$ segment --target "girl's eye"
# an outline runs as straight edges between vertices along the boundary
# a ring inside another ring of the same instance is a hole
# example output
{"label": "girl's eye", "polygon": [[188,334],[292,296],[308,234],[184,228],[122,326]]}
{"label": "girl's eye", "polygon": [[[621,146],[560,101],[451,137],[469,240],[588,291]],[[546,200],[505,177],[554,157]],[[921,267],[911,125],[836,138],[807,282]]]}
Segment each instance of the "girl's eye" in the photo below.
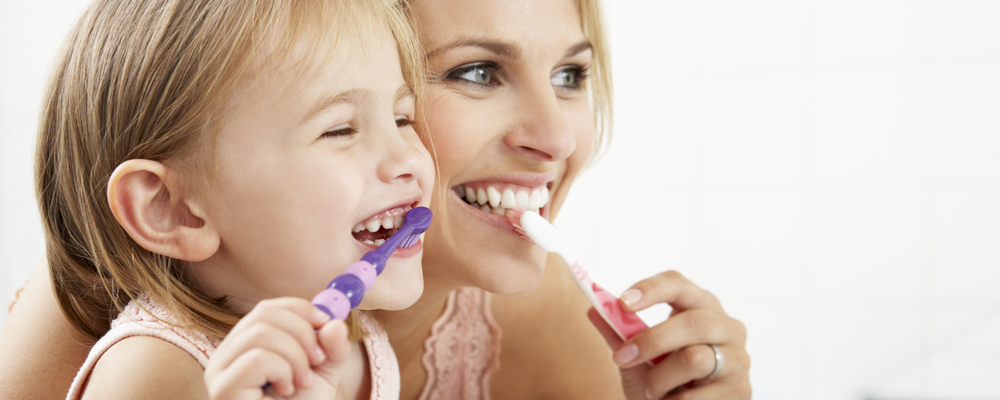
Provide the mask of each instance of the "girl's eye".
{"label": "girl's eye", "polygon": [[587,72],[586,68],[575,66],[559,69],[552,77],[550,81],[553,86],[566,88],[574,90],[579,90],[587,76],[586,73]]}
{"label": "girl's eye", "polygon": [[321,137],[348,137],[356,133],[358,130],[348,124],[342,124],[333,127],[322,134]]}
{"label": "girl's eye", "polygon": [[499,82],[496,76],[497,71],[500,67],[496,64],[491,62],[482,62],[465,65],[457,68],[447,73],[445,79],[450,80],[460,80],[470,84],[487,87],[488,86],[496,86]]}
{"label": "girl's eye", "polygon": [[402,127],[414,125],[417,122],[413,120],[404,115],[394,115],[397,127],[402,128]]}

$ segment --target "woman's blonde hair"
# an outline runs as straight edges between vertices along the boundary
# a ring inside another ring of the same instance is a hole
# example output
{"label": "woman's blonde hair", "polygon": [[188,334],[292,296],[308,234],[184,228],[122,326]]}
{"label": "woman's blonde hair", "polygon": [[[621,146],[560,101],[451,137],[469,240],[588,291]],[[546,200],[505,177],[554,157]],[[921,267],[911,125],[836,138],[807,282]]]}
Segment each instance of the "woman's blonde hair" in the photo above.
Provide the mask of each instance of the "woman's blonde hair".
{"label": "woman's blonde hair", "polygon": [[577,0],[581,21],[582,30],[592,45],[593,59],[590,69],[591,72],[587,89],[592,103],[596,133],[596,139],[594,157],[598,156],[604,152],[610,144],[612,134],[613,94],[610,55],[610,50],[604,23],[600,0]]}
{"label": "woman's blonde hair", "polygon": [[302,54],[307,58],[332,55],[337,36],[358,35],[363,38],[389,31],[396,39],[404,77],[418,94],[422,76],[422,51],[397,3],[387,0],[98,0],[91,6],[68,36],[49,86],[40,122],[36,164],[36,190],[47,241],[47,255],[58,302],[70,321],[93,338],[103,335],[126,302],[143,292],[174,313],[181,325],[194,327],[215,339],[222,339],[239,317],[221,300],[199,292],[185,277],[182,261],[149,252],[132,240],[112,215],[106,194],[110,175],[119,164],[130,159],[146,159],[209,168],[192,155],[209,153],[225,106],[237,85],[256,68]]}

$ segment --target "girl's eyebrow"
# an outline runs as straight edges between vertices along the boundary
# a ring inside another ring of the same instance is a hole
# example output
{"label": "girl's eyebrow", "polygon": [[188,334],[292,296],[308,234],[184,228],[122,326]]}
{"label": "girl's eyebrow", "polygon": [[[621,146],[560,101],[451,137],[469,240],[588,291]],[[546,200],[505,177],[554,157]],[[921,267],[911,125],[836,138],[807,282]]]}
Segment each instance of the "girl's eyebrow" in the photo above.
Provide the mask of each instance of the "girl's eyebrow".
{"label": "girl's eyebrow", "polygon": [[[305,116],[302,121],[302,124],[314,118],[323,111],[340,104],[365,105],[376,104],[378,97],[373,90],[365,88],[353,88],[333,95],[321,98],[310,110]],[[404,83],[397,90],[395,94],[395,103],[408,96],[414,96],[414,93],[408,84]]]}

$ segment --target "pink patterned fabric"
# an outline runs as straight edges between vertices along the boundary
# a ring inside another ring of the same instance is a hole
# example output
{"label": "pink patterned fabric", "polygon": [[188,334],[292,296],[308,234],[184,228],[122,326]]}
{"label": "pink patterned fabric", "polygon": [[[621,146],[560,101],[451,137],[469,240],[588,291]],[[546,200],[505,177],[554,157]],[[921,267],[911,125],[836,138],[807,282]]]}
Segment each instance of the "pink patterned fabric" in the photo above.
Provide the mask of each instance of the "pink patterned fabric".
{"label": "pink patterned fabric", "polygon": [[434,324],[430,337],[425,341],[425,351],[422,362],[427,374],[427,380],[419,399],[424,400],[476,399],[487,400],[491,398],[489,383],[490,375],[499,368],[499,361],[501,338],[501,331],[492,314],[491,307],[491,294],[477,288],[462,288],[450,293],[445,311]]}
{"label": "pink patterned fabric", "polygon": [[[127,305],[124,310],[112,323],[111,328],[92,348],[86,360],[74,380],[67,396],[68,400],[79,399],[93,369],[100,357],[117,342],[132,336],[147,336],[162,339],[183,349],[198,361],[202,368],[206,367],[209,359],[217,347],[219,343],[198,332],[170,326],[177,322],[170,313],[143,294]],[[397,360],[389,344],[386,333],[376,321],[368,317],[363,313],[359,313],[358,321],[367,334],[363,340],[370,363],[372,386],[371,400],[398,400],[400,388],[400,378]]]}

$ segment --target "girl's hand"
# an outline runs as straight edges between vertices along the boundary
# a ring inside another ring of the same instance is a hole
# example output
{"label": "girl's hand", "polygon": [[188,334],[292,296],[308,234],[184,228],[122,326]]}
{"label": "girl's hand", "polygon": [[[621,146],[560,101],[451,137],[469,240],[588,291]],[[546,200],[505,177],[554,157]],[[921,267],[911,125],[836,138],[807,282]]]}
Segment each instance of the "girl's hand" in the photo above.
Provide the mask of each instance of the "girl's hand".
{"label": "girl's hand", "polygon": [[[251,399],[274,398],[274,395],[301,398],[336,398],[340,382],[339,367],[344,365],[350,350],[346,327],[342,321],[330,321],[329,317],[306,300],[297,298],[280,298],[262,301],[238,322],[222,342],[210,360],[203,376],[211,399]],[[271,388],[266,391],[262,388],[269,383]]]}
{"label": "girl's hand", "polygon": [[[698,287],[676,271],[667,271],[638,282],[621,296],[622,306],[633,312],[645,309],[657,303],[666,303],[673,307],[670,317],[665,321],[637,334],[623,343],[592,308],[588,316],[615,351],[614,360],[621,368],[622,381],[627,399],[751,399],[751,390],[749,380],[749,356],[745,349],[746,333],[744,325],[726,314],[717,298],[710,293]],[[715,345],[723,356],[722,367],[717,376],[710,377],[716,366],[715,352],[709,344]],[[667,356],[652,368],[646,363],[663,355]]]}

